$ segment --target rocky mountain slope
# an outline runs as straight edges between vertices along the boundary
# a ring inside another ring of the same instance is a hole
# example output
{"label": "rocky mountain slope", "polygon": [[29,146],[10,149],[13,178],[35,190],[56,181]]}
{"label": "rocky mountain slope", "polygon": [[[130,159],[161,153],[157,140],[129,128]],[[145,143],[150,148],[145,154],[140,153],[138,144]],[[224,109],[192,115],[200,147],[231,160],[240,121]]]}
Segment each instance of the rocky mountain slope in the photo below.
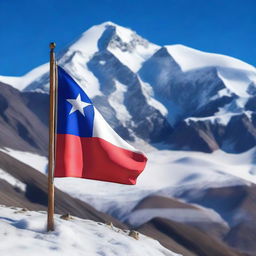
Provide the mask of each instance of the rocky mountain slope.
{"label": "rocky mountain slope", "polygon": [[[1,186],[0,193],[0,204],[8,206],[14,206],[26,208],[32,210],[47,210],[47,177],[39,172],[35,169],[19,161],[3,152],[0,152],[0,171],[1,169],[0,182]],[[102,222],[113,222],[117,226],[125,228],[126,226],[110,216],[96,210],[94,208],[78,199],[73,198],[67,194],[55,188],[55,212],[61,214],[69,213],[76,216]]]}
{"label": "rocky mountain slope", "polygon": [[[174,222],[170,219],[162,218],[145,220],[147,222],[139,226],[131,224],[125,224],[107,214],[98,211],[90,205],[63,192],[56,188],[55,191],[55,212],[61,214],[69,213],[74,216],[105,223],[113,223],[114,226],[125,230],[134,228],[143,234],[155,238],[164,246],[172,251],[185,256],[200,255],[211,256],[215,254],[229,256],[240,256],[245,255],[221,242],[218,235],[210,235],[208,231],[209,226],[212,233],[222,234],[227,228],[225,224],[218,227],[212,223],[210,217],[207,229],[202,230],[202,225],[198,224],[195,228],[188,223],[182,222]],[[1,230],[0,235],[5,234],[0,245],[0,252],[5,256],[9,245],[6,236],[15,236],[16,232],[22,232],[22,229],[30,229],[30,235],[25,233],[21,236],[28,238],[33,234],[36,236],[39,233],[46,237],[48,236],[44,233],[45,228],[46,216],[41,212],[46,210],[47,200],[47,178],[35,169],[23,163],[3,152],[0,152],[0,205],[11,206],[12,210],[9,210],[7,219],[6,208],[0,207]],[[148,208],[152,208],[153,204],[157,203],[156,207],[167,207],[175,209],[196,209],[201,212],[200,209],[191,205],[180,202],[174,199],[165,198],[158,197],[156,201],[154,198],[148,198],[141,201],[134,211]],[[19,243],[12,243],[12,250],[19,255],[21,251]],[[39,215],[42,217],[33,220],[34,213],[27,210],[40,211]],[[56,215],[57,229],[53,234],[59,234],[59,230],[60,220]],[[64,244],[69,251],[70,240]],[[30,254],[33,246],[26,247]],[[15,207],[21,207],[26,209],[18,209]],[[110,229],[117,230],[109,225]],[[105,255],[112,255],[109,252]],[[130,218],[135,218],[132,214]],[[196,239],[191,239],[191,237],[196,237]],[[10,211],[14,212],[12,216]],[[58,249],[61,250],[60,244]],[[193,220],[193,216],[189,219]],[[58,243],[56,239],[54,243]],[[144,240],[141,234],[141,239]]]}

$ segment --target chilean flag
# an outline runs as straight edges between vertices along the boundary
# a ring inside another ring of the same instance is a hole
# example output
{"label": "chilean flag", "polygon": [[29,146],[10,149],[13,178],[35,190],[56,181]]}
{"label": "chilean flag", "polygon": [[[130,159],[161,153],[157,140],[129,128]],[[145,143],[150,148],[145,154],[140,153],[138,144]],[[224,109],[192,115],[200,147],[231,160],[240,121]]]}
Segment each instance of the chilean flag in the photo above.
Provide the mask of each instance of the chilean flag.
{"label": "chilean flag", "polygon": [[55,177],[75,177],[105,181],[126,184],[136,184],[136,179],[145,167],[147,160],[144,154],[138,151],[122,139],[106,122],[94,106],[92,102],[86,94],[67,72],[58,66],[57,120],[57,137],[56,148]]}

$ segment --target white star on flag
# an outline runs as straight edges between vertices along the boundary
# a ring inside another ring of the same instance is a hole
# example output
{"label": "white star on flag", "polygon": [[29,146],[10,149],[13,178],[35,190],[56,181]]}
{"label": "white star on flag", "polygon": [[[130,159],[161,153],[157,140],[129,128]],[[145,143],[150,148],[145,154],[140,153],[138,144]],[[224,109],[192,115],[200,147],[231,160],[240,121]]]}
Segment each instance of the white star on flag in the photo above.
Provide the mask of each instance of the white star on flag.
{"label": "white star on flag", "polygon": [[84,103],[81,99],[81,95],[79,93],[76,99],[65,99],[72,105],[72,109],[70,111],[69,115],[76,111],[78,111],[84,116],[85,116],[84,112],[84,108],[90,106],[88,105],[92,105],[92,104],[85,102]]}

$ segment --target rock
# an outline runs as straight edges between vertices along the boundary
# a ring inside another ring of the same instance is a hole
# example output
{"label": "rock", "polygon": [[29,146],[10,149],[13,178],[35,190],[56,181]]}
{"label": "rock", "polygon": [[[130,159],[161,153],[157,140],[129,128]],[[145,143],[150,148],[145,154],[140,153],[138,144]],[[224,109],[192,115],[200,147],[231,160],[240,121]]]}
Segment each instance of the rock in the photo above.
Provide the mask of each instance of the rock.
{"label": "rock", "polygon": [[133,239],[139,240],[139,232],[135,231],[136,230],[132,230],[129,232],[129,236],[135,238]]}

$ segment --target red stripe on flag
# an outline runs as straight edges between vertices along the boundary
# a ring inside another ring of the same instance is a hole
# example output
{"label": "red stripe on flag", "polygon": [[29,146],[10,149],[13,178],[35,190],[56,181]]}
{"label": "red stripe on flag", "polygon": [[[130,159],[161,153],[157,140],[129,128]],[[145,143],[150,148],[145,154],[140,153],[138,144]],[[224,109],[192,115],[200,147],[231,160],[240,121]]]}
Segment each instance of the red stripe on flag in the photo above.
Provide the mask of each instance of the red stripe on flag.
{"label": "red stripe on flag", "polygon": [[136,153],[116,146],[100,138],[95,137],[85,138],[73,135],[65,134],[58,134],[57,139],[55,177],[76,177],[90,179],[113,182],[125,184],[136,184],[136,180],[139,174],[142,172],[146,165],[147,159],[143,154]]}

